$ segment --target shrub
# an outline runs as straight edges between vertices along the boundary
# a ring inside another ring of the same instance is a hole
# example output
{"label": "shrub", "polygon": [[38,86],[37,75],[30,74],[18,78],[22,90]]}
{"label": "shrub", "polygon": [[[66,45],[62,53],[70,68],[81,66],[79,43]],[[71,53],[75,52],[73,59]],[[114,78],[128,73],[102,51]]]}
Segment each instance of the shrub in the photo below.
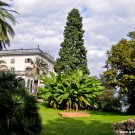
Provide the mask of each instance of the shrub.
{"label": "shrub", "polygon": [[15,78],[17,77],[13,74],[9,72],[5,72],[1,71],[0,74],[0,135],[32,135],[36,133],[39,133],[41,129],[41,120],[38,112],[38,108],[36,104],[36,100],[34,96],[29,94],[25,89],[21,82],[22,82],[22,79],[20,78]]}
{"label": "shrub", "polygon": [[101,109],[102,111],[106,111],[113,112],[111,111],[120,112],[121,110],[121,106],[120,99],[118,97],[114,97],[114,93],[113,90],[104,90],[102,94],[98,96],[98,101],[99,109]]}
{"label": "shrub", "polygon": [[82,71],[77,71],[70,74],[71,75],[64,73],[66,74],[59,74],[56,76],[52,73],[50,78],[48,78],[45,76],[41,79],[43,84],[45,85],[45,87],[39,89],[40,96],[41,96],[46,102],[47,100],[50,106],[51,107],[59,109],[67,109],[71,110],[72,109],[78,110],[79,109],[83,109],[92,108],[96,106],[96,101],[97,95],[101,94],[102,90],[104,89],[101,85],[100,81],[97,78],[93,77],[89,77],[88,75],[84,75]]}

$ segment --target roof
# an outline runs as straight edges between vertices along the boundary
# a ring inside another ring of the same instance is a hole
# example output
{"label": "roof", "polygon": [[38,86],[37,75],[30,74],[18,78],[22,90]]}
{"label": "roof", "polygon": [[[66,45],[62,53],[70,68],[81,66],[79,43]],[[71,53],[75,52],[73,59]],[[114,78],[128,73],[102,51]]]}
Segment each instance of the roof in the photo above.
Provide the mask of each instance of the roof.
{"label": "roof", "polygon": [[49,61],[54,64],[55,62],[54,57],[53,57],[49,54],[47,52],[43,52],[42,50],[38,48],[33,48],[35,49],[18,49],[4,50],[0,51],[0,55],[1,57],[4,56],[17,56],[21,55],[19,56],[24,55],[37,55],[41,56]]}

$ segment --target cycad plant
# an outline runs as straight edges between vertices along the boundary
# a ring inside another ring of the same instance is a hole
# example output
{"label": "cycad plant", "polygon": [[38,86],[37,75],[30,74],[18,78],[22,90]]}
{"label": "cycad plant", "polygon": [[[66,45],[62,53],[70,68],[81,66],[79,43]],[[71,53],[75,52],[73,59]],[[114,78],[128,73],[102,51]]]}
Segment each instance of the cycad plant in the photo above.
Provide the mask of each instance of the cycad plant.
{"label": "cycad plant", "polygon": [[45,77],[47,76],[42,77],[42,82],[45,86],[39,90],[41,96],[44,100],[48,101],[49,105],[54,108],[61,109],[66,109],[70,110],[73,109],[75,110],[92,108],[96,106],[97,105],[96,100],[97,95],[101,94],[103,89],[104,89],[101,85],[100,81],[97,78],[93,77],[89,77],[88,75],[84,75],[82,71],[76,71],[70,74],[59,74],[56,76],[52,73],[50,78]]}
{"label": "cycad plant", "polygon": [[15,34],[14,30],[13,29],[10,25],[9,22],[13,24],[14,26],[16,23],[15,17],[9,12],[13,12],[18,13],[12,10],[9,10],[6,8],[3,7],[9,7],[11,6],[6,3],[1,1],[0,2],[0,49],[1,51],[4,47],[5,49],[7,44],[9,47],[10,43],[9,37],[12,37],[13,38]]}
{"label": "cycad plant", "polygon": [[47,74],[48,70],[48,66],[46,62],[42,58],[36,57],[35,60],[32,60],[31,58],[31,66],[26,68],[26,73],[28,77],[32,77],[34,80],[34,95],[37,96],[38,90],[38,86],[39,80],[42,75]]}
{"label": "cycad plant", "polygon": [[24,81],[20,78],[16,78],[16,76],[10,72],[0,71],[0,135],[34,135],[35,133],[39,133],[41,129],[41,120],[38,112],[38,108],[36,104],[36,99],[26,91],[24,87],[22,81]]}

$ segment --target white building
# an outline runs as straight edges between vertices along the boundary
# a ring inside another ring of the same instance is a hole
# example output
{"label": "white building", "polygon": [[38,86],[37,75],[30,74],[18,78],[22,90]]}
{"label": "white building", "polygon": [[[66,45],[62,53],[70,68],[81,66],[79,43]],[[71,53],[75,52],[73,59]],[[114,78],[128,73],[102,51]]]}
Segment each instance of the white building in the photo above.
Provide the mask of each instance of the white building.
{"label": "white building", "polygon": [[7,66],[9,70],[13,71],[17,76],[17,77],[21,77],[24,78],[25,82],[25,86],[29,88],[30,92],[34,91],[33,90],[34,82],[33,78],[27,77],[26,74],[26,68],[31,66],[30,59],[34,60],[37,57],[43,58],[46,62],[48,65],[48,71],[47,76],[49,76],[50,72],[54,72],[55,73],[54,69],[54,65],[55,61],[53,57],[47,53],[45,52],[44,52],[38,48],[34,48],[36,49],[22,49],[6,50],[0,51],[0,60],[4,60],[5,61]]}

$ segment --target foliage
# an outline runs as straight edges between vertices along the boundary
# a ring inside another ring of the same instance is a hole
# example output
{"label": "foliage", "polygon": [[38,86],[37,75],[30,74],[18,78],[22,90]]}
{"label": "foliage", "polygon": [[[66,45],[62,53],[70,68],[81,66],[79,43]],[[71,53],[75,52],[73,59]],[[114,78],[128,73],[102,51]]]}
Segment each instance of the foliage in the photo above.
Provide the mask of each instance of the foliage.
{"label": "foliage", "polygon": [[32,66],[31,67],[27,67],[26,72],[27,70],[27,75],[32,77],[35,79],[33,80],[38,80],[42,75],[47,73],[48,67],[48,66],[44,59],[37,57],[36,57],[34,61],[31,59],[31,64]]}
{"label": "foliage", "polygon": [[4,46],[5,49],[7,44],[8,46],[10,45],[10,41],[9,36],[13,38],[15,34],[13,29],[9,24],[10,21],[14,26],[16,24],[15,17],[9,12],[13,12],[18,13],[12,10],[9,10],[3,7],[9,7],[11,6],[6,3],[1,1],[0,2],[0,50],[2,50]]}
{"label": "foliage", "polygon": [[8,68],[5,61],[4,60],[0,60],[0,71],[3,70],[7,70]]}
{"label": "foliage", "polygon": [[35,92],[35,96],[37,96],[37,87],[39,79],[43,74],[47,74],[48,70],[48,66],[44,59],[37,57],[36,58],[34,62],[31,58],[31,67],[27,67],[26,69],[26,73],[28,77],[32,77],[34,80],[35,86],[34,90],[35,90],[34,94]]}
{"label": "foliage", "polygon": [[69,13],[67,19],[67,21],[64,32],[64,40],[61,44],[61,47],[59,53],[60,58],[59,58],[56,60],[55,69],[57,73],[68,73],[72,72],[76,70],[82,70],[84,74],[89,74],[89,71],[87,65],[87,61],[86,54],[87,52],[84,46],[84,42],[83,37],[84,30],[82,28],[82,17],[81,17],[79,12],[78,9],[72,9]]}
{"label": "foliage", "polygon": [[35,133],[39,133],[41,129],[41,119],[38,112],[38,108],[36,104],[36,99],[26,91],[22,85],[22,81],[24,81],[20,78],[15,78],[17,77],[13,74],[9,72],[0,71],[0,134],[3,135],[34,135]]}
{"label": "foliage", "polygon": [[97,78],[93,77],[89,77],[88,75],[84,75],[82,71],[76,71],[69,75],[65,73],[66,74],[58,74],[56,77],[52,72],[50,78],[48,78],[45,76],[41,79],[43,84],[46,86],[44,88],[40,88],[40,91],[41,97],[48,101],[50,106],[54,108],[63,109],[74,109],[76,110],[81,109],[85,109],[91,107],[91,108],[95,107],[96,103],[96,99],[97,95],[101,94],[101,92],[103,89],[100,82]]}
{"label": "foliage", "polygon": [[120,133],[125,134],[123,133],[128,134],[134,134],[135,132],[134,128],[135,130],[135,118],[131,119],[130,119],[120,122],[116,123],[112,125],[112,129],[115,133],[120,134]]}
{"label": "foliage", "polygon": [[100,77],[101,83],[105,88],[107,90],[113,90],[113,87],[108,84],[109,80],[108,82],[108,78],[105,78],[103,74],[100,74]]}
{"label": "foliage", "polygon": [[99,109],[104,110],[102,111],[116,112],[120,112],[121,110],[121,105],[119,97],[114,97],[114,91],[112,90],[104,90],[102,94],[100,95],[99,95],[98,99]]}
{"label": "foliage", "polygon": [[123,39],[117,43],[118,44],[112,46],[111,50],[107,52],[108,58],[106,62],[107,67],[107,71],[105,73],[104,71],[104,75],[108,80],[108,84],[115,88],[119,88],[120,90],[120,94],[124,94],[127,96],[129,105],[129,112],[133,114],[135,114],[135,77],[135,31],[129,33],[130,40]]}

